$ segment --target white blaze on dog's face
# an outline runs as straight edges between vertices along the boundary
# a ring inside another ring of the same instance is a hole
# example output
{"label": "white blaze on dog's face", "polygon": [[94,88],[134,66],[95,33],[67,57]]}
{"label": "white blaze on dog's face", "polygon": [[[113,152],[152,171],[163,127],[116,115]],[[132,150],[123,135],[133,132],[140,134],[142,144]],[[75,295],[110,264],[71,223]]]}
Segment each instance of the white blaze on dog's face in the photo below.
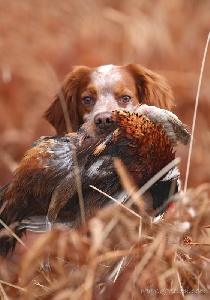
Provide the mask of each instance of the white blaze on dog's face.
{"label": "white blaze on dog's face", "polygon": [[[131,75],[126,69],[120,66],[109,65],[105,65],[94,69],[94,70],[90,75],[90,81],[86,89],[81,95],[83,105],[91,110],[90,112],[88,111],[84,116],[85,126],[85,130],[89,133],[87,134],[93,135],[97,133],[97,126],[92,126],[93,121],[97,125],[97,116],[99,116],[99,120],[107,117],[107,120],[114,109],[125,108],[131,103],[135,105],[139,103],[138,98],[138,90],[137,90],[134,78]],[[91,108],[94,106],[94,109]]]}
{"label": "white blaze on dog's face", "polygon": [[134,104],[139,104],[138,97],[138,92],[135,83],[134,79],[131,75],[127,70],[120,66],[109,65],[105,65],[95,69],[91,75],[90,88],[94,88],[96,90],[95,109],[96,110],[96,106],[101,106],[101,110],[99,107],[98,111],[102,110],[104,111],[106,107],[108,111],[113,111],[114,105],[116,109],[120,107],[126,107],[129,102],[131,102]]}

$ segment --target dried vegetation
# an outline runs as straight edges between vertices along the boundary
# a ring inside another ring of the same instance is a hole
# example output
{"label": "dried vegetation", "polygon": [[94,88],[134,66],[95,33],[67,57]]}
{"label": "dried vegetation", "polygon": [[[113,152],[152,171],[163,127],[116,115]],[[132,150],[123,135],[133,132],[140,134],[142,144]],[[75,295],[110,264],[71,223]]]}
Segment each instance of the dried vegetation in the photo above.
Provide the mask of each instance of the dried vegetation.
{"label": "dried vegetation", "polygon": [[[160,73],[166,77],[173,88],[176,100],[175,112],[184,123],[191,126],[200,69],[204,48],[209,30],[210,4],[209,0],[197,1],[173,0],[169,1],[89,1],[54,1],[46,0],[35,2],[31,0],[18,2],[2,0],[0,4],[0,66],[1,70],[0,87],[0,186],[12,179],[12,172],[23,154],[33,141],[41,135],[54,134],[53,129],[40,117],[51,101],[58,87],[58,83],[69,70],[72,65],[83,65],[94,66],[108,63],[121,64],[132,62],[139,63]],[[208,52],[203,76],[190,171],[189,186],[194,188],[179,198],[174,208],[167,212],[163,220],[154,223],[141,212],[142,219],[121,207],[103,209],[80,232],[70,231],[65,228],[58,228],[39,237],[34,244],[17,265],[2,261],[0,271],[0,292],[2,299],[153,299],[207,299],[210,285],[209,229],[210,199],[209,192],[210,186],[205,183],[210,181],[209,133],[210,89],[208,80],[210,60]],[[184,181],[188,151],[180,147],[176,153],[182,157],[181,167],[182,177]],[[48,274],[40,268],[40,264],[48,259],[49,255],[51,270]]]}
{"label": "dried vegetation", "polygon": [[[187,299],[195,295],[200,299],[208,295],[209,286],[210,262],[209,248],[210,244],[209,225],[210,203],[210,184],[204,184],[195,190],[191,190],[184,196],[179,196],[174,207],[169,210],[162,219],[156,222],[151,222],[151,218],[145,216],[139,204],[139,211],[141,218],[122,207],[108,207],[98,212],[96,216],[90,220],[86,226],[77,231],[60,227],[40,236],[28,250],[15,271],[11,262],[2,262],[0,274],[4,281],[0,281],[5,293],[9,296],[21,299],[58,299],[167,299],[183,299],[183,295]],[[48,273],[41,268],[42,263],[49,262],[51,269]],[[12,287],[4,282],[13,278],[13,284],[18,285]],[[11,273],[6,275],[6,270]]]}

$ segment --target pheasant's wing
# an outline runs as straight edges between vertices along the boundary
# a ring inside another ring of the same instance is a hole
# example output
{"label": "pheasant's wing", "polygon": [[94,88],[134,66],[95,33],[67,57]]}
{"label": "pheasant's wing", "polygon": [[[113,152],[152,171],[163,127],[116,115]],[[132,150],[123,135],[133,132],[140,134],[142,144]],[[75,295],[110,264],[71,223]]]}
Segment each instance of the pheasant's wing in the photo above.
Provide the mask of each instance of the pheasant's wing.
{"label": "pheasant's wing", "polygon": [[[70,185],[69,196],[70,198],[76,191],[75,177],[72,171],[73,165],[71,146],[74,146],[75,138],[71,137],[64,137],[60,138],[56,137],[43,137],[34,143],[31,149],[29,149],[14,173],[14,178],[9,184],[0,190],[0,201],[1,205],[0,212],[0,218],[8,225],[17,222],[21,222],[24,218],[38,215],[47,215],[49,205],[54,194],[57,189],[61,189],[62,182],[68,175],[69,187]],[[5,247],[6,251],[12,246]]]}
{"label": "pheasant's wing", "polygon": [[[48,206],[46,210],[44,210],[41,214],[35,215],[33,215],[30,217],[21,221],[21,225],[20,228],[28,229],[29,230],[38,232],[45,231],[51,228],[51,227],[55,222],[58,216],[58,215],[62,209],[67,203],[67,202],[72,199],[77,192],[76,180],[75,179],[74,170],[68,174],[66,174],[65,178],[61,178],[63,179],[58,183],[50,194],[50,198],[48,202]],[[48,197],[49,198],[47,194],[46,197]]]}

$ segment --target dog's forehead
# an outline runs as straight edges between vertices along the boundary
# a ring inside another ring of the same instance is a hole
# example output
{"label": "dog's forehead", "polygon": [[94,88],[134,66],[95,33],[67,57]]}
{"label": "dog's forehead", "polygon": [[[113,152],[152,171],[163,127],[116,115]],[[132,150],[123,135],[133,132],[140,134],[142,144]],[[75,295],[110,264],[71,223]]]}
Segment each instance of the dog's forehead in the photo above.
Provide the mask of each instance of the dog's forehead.
{"label": "dog's forehead", "polygon": [[110,64],[108,65],[103,65],[96,68],[96,70],[98,73],[107,74],[107,73],[109,74],[110,72],[118,70],[119,73],[119,66],[114,65]]}
{"label": "dog's forehead", "polygon": [[122,71],[120,66],[111,65],[111,64],[109,65],[105,65],[95,68],[91,76],[92,79],[95,84],[99,84],[103,82],[108,82],[112,83],[120,80],[121,78],[122,80]]}

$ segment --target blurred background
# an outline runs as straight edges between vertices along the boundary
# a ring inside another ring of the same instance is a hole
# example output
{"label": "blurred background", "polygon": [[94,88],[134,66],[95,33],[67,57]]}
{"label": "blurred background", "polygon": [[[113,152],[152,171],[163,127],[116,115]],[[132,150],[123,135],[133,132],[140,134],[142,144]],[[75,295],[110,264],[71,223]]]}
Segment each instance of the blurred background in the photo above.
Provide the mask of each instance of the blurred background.
{"label": "blurred background", "polygon": [[[210,27],[210,1],[160,0],[96,0],[42,0],[38,1],[30,0],[14,1],[0,0],[0,187],[12,179],[12,173],[25,152],[35,139],[42,135],[49,135],[55,133],[54,129],[42,118],[43,113],[51,103],[61,81],[74,65],[86,65],[91,67],[110,63],[120,65],[128,63],[139,63],[165,76],[172,87],[175,95],[176,103],[174,111],[191,130],[194,107],[202,59],[207,38]],[[210,48],[207,55],[202,83],[196,125],[195,140],[193,148],[189,179],[189,187],[195,187],[201,183],[210,181],[210,81]],[[177,153],[182,159],[180,167],[183,181],[185,177],[188,147],[178,147]]]}

